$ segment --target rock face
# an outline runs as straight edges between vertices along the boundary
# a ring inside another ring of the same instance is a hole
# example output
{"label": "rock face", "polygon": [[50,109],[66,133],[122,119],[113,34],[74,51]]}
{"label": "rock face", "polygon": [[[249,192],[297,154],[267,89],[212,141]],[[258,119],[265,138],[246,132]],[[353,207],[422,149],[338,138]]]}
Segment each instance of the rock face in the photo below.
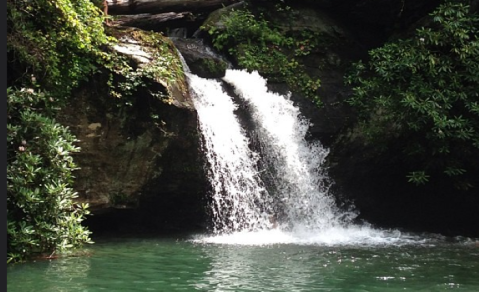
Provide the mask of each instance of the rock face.
{"label": "rock face", "polygon": [[319,77],[322,86],[317,90],[323,105],[320,109],[298,93],[293,93],[292,97],[302,109],[302,113],[311,120],[312,124],[310,131],[312,138],[320,139],[323,144],[329,147],[339,132],[347,126],[350,121],[352,113],[343,101],[350,95],[350,90],[345,86],[343,77],[351,62],[356,61],[367,55],[367,48],[358,40],[356,35],[344,24],[342,20],[322,9],[300,6],[295,8],[296,18],[288,30],[297,31],[308,29],[318,34],[322,40],[321,45],[310,54],[300,59],[311,76]]}
{"label": "rock face", "polygon": [[[144,100],[130,111],[124,112],[116,108],[113,100],[102,99],[87,93],[83,92],[65,113],[66,119],[72,131],[80,141],[81,152],[76,159],[80,169],[76,171],[75,189],[79,194],[79,201],[89,203],[94,216],[90,221],[100,220],[102,215],[108,217],[108,213],[114,214],[117,210],[131,209],[136,212],[131,213],[138,225],[155,227],[159,230],[173,228],[178,225],[184,228],[193,228],[195,223],[204,220],[201,202],[205,185],[199,146],[199,139],[196,127],[196,115],[194,111],[162,103],[143,96]],[[160,116],[159,123],[149,119],[152,106],[156,115]],[[168,223],[170,218],[178,218],[178,222]]]}
{"label": "rock face", "polygon": [[[129,98],[124,97],[120,100],[107,94],[106,80],[100,75],[97,81],[84,87],[64,110],[59,117],[63,124],[68,125],[79,140],[81,151],[75,159],[80,169],[75,172],[75,189],[79,195],[78,202],[88,202],[93,215],[88,221],[95,231],[95,226],[109,224],[106,228],[111,230],[120,222],[118,228],[124,229],[129,225],[136,229],[149,226],[158,230],[168,230],[178,228],[188,229],[196,228],[195,224],[204,220],[204,213],[202,199],[205,187],[205,180],[202,166],[196,114],[182,80],[171,81],[155,79],[149,89],[139,89]],[[132,30],[123,33],[119,40],[123,40],[112,49],[130,58],[138,67],[148,66],[154,54],[148,46],[136,39]],[[161,99],[154,95],[152,91],[166,93],[169,98]],[[119,215],[124,217],[121,221],[108,219]],[[170,218],[177,218],[173,223]]]}

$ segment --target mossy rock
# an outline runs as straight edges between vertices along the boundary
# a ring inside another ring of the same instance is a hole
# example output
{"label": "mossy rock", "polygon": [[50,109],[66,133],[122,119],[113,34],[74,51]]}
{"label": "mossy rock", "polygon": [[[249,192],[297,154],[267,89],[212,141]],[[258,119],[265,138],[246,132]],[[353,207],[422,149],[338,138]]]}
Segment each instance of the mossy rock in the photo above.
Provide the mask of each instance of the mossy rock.
{"label": "mossy rock", "polygon": [[120,27],[116,27],[109,30],[109,34],[117,38],[119,42],[113,46],[113,50],[126,57],[132,68],[131,72],[124,73],[126,80],[130,76],[135,76],[136,80],[132,77],[131,86],[139,86],[133,82],[144,82],[141,80],[147,80],[151,83],[155,83],[161,86],[153,86],[156,92],[151,92],[162,99],[165,103],[172,104],[178,107],[193,109],[193,105],[190,97],[181,59],[175,46],[170,39],[157,32],[149,32],[134,28]]}

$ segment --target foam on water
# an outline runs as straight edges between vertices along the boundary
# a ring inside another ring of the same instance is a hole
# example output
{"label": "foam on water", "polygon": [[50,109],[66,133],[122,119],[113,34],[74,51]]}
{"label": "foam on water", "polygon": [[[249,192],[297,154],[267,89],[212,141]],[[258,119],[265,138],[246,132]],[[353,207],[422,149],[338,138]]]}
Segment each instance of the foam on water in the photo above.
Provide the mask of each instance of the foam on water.
{"label": "foam on water", "polygon": [[427,237],[403,233],[397,230],[383,230],[372,228],[368,226],[351,225],[343,228],[338,227],[316,232],[308,230],[300,231],[286,231],[277,229],[254,231],[244,231],[227,234],[211,235],[197,235],[191,240],[196,243],[206,243],[236,245],[257,246],[279,244],[314,245],[323,246],[387,246],[392,245],[399,246],[403,245],[433,243],[439,241],[441,238]]}

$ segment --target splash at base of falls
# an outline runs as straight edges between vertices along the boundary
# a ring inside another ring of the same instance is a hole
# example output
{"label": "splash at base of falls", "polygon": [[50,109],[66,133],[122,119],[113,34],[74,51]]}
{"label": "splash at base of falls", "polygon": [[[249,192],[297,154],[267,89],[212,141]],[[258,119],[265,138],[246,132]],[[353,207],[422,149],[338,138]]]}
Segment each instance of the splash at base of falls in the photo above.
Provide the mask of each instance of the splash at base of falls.
{"label": "splash at base of falls", "polygon": [[243,245],[248,246],[264,246],[278,244],[284,244],[328,246],[389,246],[391,245],[398,246],[414,244],[435,244],[433,243],[444,241],[444,237],[430,234],[426,236],[404,233],[397,230],[382,230],[373,228],[367,225],[352,225],[342,228],[337,227],[317,232],[312,232],[308,230],[301,232],[294,232],[275,229],[256,231],[242,231],[229,234],[211,235],[197,235],[191,241],[196,243],[211,244]]}
{"label": "splash at base of falls", "polygon": [[[375,229],[366,224],[361,226],[351,223],[357,215],[354,211],[339,210],[328,188],[332,183],[323,165],[329,149],[324,148],[319,141],[309,142],[305,139],[310,123],[301,114],[299,110],[288,97],[268,91],[265,79],[256,72],[250,73],[243,70],[234,70],[228,69],[223,80],[232,86],[241,101],[247,106],[253,126],[253,133],[247,133],[236,115],[238,106],[223,88],[221,83],[215,80],[201,78],[195,75],[189,75],[189,83],[198,116],[199,126],[204,139],[202,145],[206,156],[208,176],[212,189],[211,194],[212,202],[210,207],[212,215],[213,236],[199,236],[193,241],[205,243],[254,245],[281,244],[301,244],[338,245],[361,244],[367,245],[420,243],[423,239],[394,230],[381,230]],[[260,145],[255,148],[250,145]]]}

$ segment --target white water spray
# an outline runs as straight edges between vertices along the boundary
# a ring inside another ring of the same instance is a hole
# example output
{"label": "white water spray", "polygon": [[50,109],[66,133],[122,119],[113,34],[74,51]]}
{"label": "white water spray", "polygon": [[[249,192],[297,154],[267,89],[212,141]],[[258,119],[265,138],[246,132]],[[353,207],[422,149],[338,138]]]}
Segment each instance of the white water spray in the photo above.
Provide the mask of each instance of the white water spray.
{"label": "white water spray", "polygon": [[334,200],[329,193],[329,179],[323,165],[329,151],[318,142],[307,142],[305,138],[310,125],[309,121],[302,117],[300,111],[287,96],[284,96],[268,91],[266,81],[256,72],[250,73],[238,70],[227,70],[224,80],[234,86],[237,94],[249,105],[257,131],[256,137],[260,145],[265,169],[268,176],[269,185],[277,199],[278,218],[284,227],[288,227],[298,231],[304,230],[309,232],[323,230],[342,225],[341,213],[336,207]]}
{"label": "white water spray", "polygon": [[[208,237],[202,236],[195,240],[202,242],[259,245],[277,243],[312,244],[332,245],[341,244],[394,244],[409,243],[416,240],[396,230],[389,231],[373,229],[367,225],[355,225],[350,222],[357,215],[339,209],[329,191],[330,182],[323,164],[328,152],[319,142],[309,142],[305,139],[310,122],[302,117],[298,108],[289,100],[289,96],[284,96],[267,91],[265,80],[257,73],[228,69],[223,79],[231,85],[249,110],[254,129],[250,139],[236,116],[237,107],[232,97],[223,90],[220,82],[210,79],[204,79],[189,73],[189,83],[195,106],[197,110],[200,128],[203,135],[203,149],[207,158],[212,200],[213,226],[214,236]],[[250,146],[255,143],[260,146],[254,150]]]}
{"label": "white water spray", "polygon": [[195,75],[189,75],[189,83],[193,96],[193,100],[199,116],[199,125],[204,138],[203,145],[208,165],[209,178],[212,188],[212,195],[213,203],[211,207],[213,215],[215,233],[240,231],[245,230],[259,230],[267,228],[272,224],[268,221],[272,211],[270,210],[269,195],[259,177],[256,165],[259,158],[258,154],[250,150],[248,146],[249,142],[244,133],[234,113],[237,108],[230,97],[226,94],[218,81],[201,78]]}

